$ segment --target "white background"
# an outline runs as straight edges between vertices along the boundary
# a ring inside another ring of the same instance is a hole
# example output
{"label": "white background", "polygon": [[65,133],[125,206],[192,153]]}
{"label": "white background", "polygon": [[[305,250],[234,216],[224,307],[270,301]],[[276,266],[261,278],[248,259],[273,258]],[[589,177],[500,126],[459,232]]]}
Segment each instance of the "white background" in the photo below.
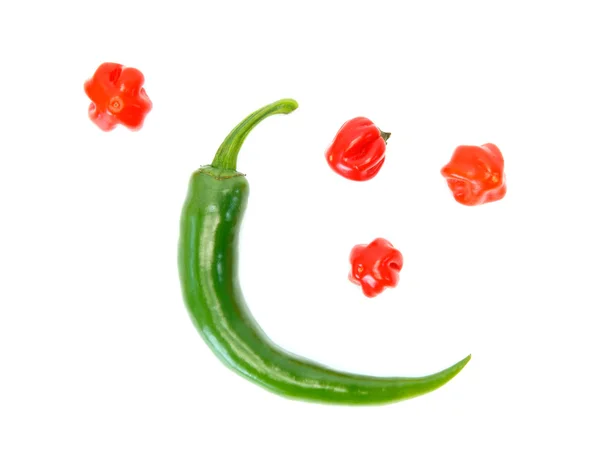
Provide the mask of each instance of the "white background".
{"label": "white background", "polygon": [[[0,458],[208,458],[405,457],[416,458],[599,457],[598,334],[598,172],[600,111],[599,16],[590,2],[431,2],[353,1],[147,2],[107,1],[2,2],[0,18]],[[425,396],[385,407],[348,408],[289,401],[262,390],[225,369],[209,351],[190,322],[180,295],[176,258],[179,215],[191,172],[209,161],[228,131],[251,111],[286,96],[301,104],[295,113],[268,118],[248,137],[237,164],[250,180],[251,194],[241,241],[241,282],[252,311],[267,333],[285,348],[337,368],[374,375],[420,375],[438,371],[472,353],[472,362],[449,384]],[[88,118],[83,82],[106,60],[141,69],[154,107],[141,131],[101,132]],[[439,171],[459,144],[497,143],[505,158],[509,193],[499,202],[469,209],[454,202]],[[364,115],[391,134],[384,167],[373,181],[354,184],[329,170],[323,153],[344,120]],[[347,279],[349,249],[377,237],[386,237],[404,253],[400,285],[369,301]]]}

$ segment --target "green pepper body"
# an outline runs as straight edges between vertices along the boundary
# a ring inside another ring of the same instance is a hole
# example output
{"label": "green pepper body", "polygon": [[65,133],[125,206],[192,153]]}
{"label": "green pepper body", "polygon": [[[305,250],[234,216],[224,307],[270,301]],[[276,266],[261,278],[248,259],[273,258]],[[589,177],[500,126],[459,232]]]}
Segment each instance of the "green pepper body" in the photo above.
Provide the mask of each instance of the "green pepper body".
{"label": "green pepper body", "polygon": [[251,115],[236,127],[222,145],[212,165],[200,168],[191,177],[188,193],[182,212],[179,247],[179,269],[183,296],[192,320],[203,339],[217,357],[233,371],[264,388],[286,397],[315,402],[360,405],[389,403],[421,395],[439,388],[459,373],[469,360],[469,356],[452,366],[438,373],[422,377],[373,377],[337,371],[287,352],[271,341],[256,322],[246,305],[238,280],[238,243],[240,227],[248,199],[249,185],[244,175],[234,170],[237,154],[247,133],[264,118],[275,113],[288,113],[297,107],[295,101],[283,100],[267,106]]}

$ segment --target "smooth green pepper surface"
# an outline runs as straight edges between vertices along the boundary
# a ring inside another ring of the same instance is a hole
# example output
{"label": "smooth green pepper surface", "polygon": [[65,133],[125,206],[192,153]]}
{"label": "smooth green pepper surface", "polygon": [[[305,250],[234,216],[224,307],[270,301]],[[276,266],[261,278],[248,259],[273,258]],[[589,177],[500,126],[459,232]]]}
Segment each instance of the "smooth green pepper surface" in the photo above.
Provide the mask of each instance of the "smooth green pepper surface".
{"label": "smooth green pepper surface", "polygon": [[392,377],[374,377],[341,372],[288,353],[270,340],[255,321],[246,305],[238,280],[238,243],[240,227],[248,199],[249,185],[244,175],[235,171],[238,152],[247,134],[264,118],[277,113],[291,113],[298,104],[288,98],[269,105],[251,114],[232,131],[220,147],[211,166],[202,167],[192,175],[186,200],[182,211],[179,247],[179,271],[184,299],[193,322],[206,343],[225,365],[240,375],[266,389],[286,397],[316,402],[358,405],[389,403],[421,395],[439,388],[459,373],[469,360],[469,356],[449,368],[430,376],[406,378]]}

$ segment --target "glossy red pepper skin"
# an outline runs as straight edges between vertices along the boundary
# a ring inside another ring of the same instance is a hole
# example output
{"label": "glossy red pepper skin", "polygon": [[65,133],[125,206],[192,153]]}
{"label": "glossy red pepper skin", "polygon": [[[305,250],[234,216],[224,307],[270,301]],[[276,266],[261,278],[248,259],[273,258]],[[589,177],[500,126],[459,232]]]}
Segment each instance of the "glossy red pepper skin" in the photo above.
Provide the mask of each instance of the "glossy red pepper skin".
{"label": "glossy red pepper skin", "polygon": [[380,170],[385,160],[386,142],[391,134],[382,132],[368,119],[364,117],[357,117],[346,122],[340,129],[326,152],[326,158],[329,165],[337,174],[354,181],[366,181],[372,179]]}
{"label": "glossy red pepper skin", "polygon": [[403,256],[390,242],[382,238],[378,238],[367,245],[356,245],[352,250],[350,256],[350,262],[352,267],[349,276],[350,281],[361,286],[365,296],[372,298],[382,293],[385,288],[391,288],[397,286],[399,279],[399,273],[403,266]]}
{"label": "glossy red pepper skin", "polygon": [[110,131],[120,124],[132,130],[140,130],[145,118],[152,108],[152,104],[143,87],[144,77],[140,70],[115,63],[103,63],[98,68],[92,78],[85,82],[84,87],[85,92],[92,101],[89,107],[89,117],[102,131]]}
{"label": "glossy red pepper skin", "polygon": [[490,143],[480,146],[460,146],[456,148],[449,163],[440,170],[446,181],[456,201],[464,205],[473,206],[500,200],[506,195],[506,182],[504,170],[504,160],[502,154],[496,145]]}

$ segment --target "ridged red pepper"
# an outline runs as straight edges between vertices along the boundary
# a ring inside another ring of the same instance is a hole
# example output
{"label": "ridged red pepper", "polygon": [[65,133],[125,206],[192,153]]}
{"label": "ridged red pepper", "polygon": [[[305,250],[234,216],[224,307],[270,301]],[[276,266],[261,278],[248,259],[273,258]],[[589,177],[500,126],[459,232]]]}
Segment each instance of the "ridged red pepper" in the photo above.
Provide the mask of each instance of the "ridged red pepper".
{"label": "ridged red pepper", "polygon": [[152,108],[152,104],[143,87],[144,81],[144,76],[139,70],[114,63],[103,63],[98,68],[92,78],[85,82],[84,87],[85,92],[92,101],[89,107],[89,117],[99,128],[105,131],[109,131],[115,128],[117,124],[121,124],[132,130],[138,130],[142,127],[145,117]]}
{"label": "ridged red pepper", "polygon": [[380,131],[373,122],[364,117],[357,117],[346,122],[339,130],[325,155],[328,163],[335,172],[348,179],[356,181],[365,181],[374,177],[380,170],[385,160],[386,142],[391,134]]}
{"label": "ridged red pepper", "polygon": [[464,205],[473,206],[500,200],[506,195],[506,188],[503,156],[496,145],[490,143],[480,146],[461,146],[457,147],[449,163],[440,170],[446,181],[456,201]]}
{"label": "ridged red pepper", "polygon": [[403,256],[390,242],[382,238],[378,238],[367,245],[356,245],[352,250],[350,255],[351,271],[349,275],[350,281],[361,286],[365,296],[372,298],[383,292],[384,289],[394,287],[398,284],[399,278],[399,273],[403,266]]}

